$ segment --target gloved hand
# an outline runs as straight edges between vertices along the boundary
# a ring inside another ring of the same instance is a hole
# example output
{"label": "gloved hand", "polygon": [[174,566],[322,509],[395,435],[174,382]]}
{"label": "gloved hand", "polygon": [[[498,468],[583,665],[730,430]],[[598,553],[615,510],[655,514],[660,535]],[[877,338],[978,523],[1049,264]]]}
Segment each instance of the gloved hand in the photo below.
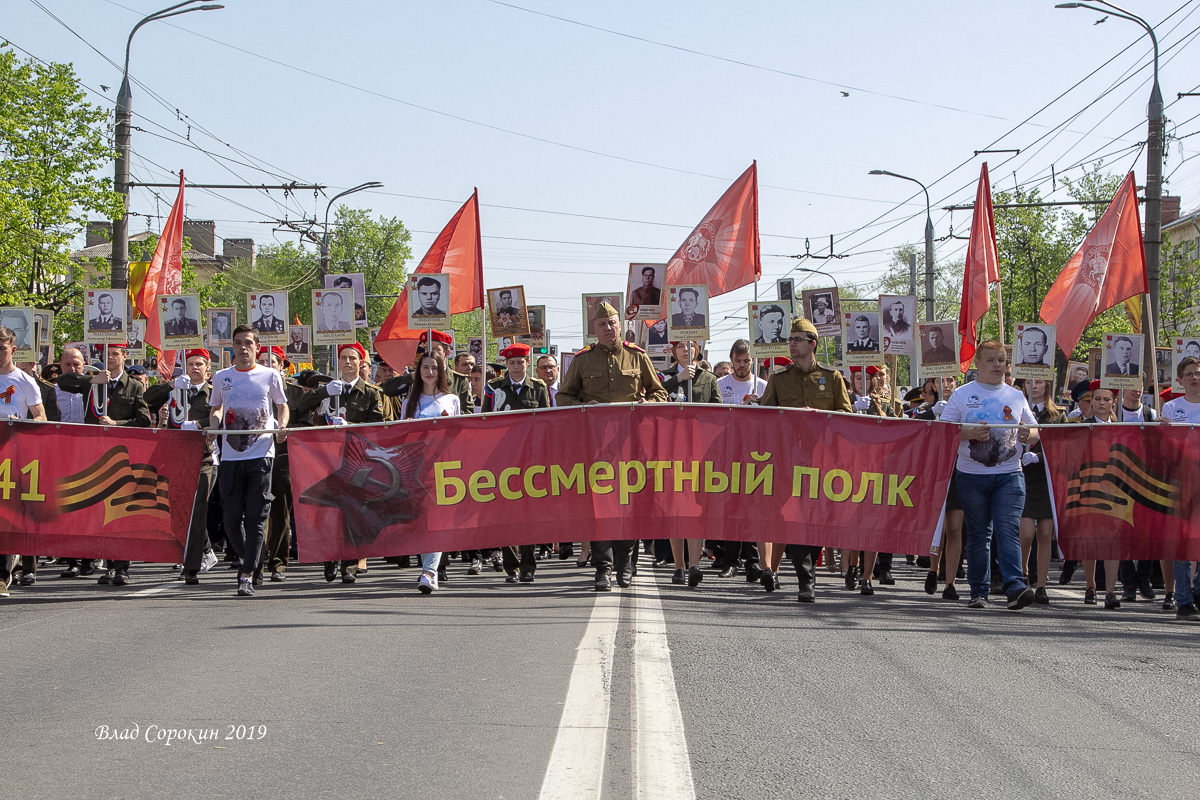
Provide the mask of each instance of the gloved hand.
{"label": "gloved hand", "polygon": [[344,426],[348,424],[344,418],[333,416],[329,417],[329,424],[332,426]]}
{"label": "gloved hand", "polygon": [[854,407],[856,411],[867,411],[870,407],[870,398],[866,396],[863,396],[854,402]]}
{"label": "gloved hand", "polygon": [[179,375],[174,381],[174,388],[177,390],[186,391],[192,386],[190,379],[185,375]]}
{"label": "gloved hand", "polygon": [[326,384],[325,387],[327,394],[332,397],[340,395],[343,391],[346,385],[346,383],[340,380],[335,379]]}
{"label": "gloved hand", "polygon": [[1022,466],[1039,463],[1040,459],[1039,455],[1033,452],[1026,452],[1021,458],[1021,462]]}
{"label": "gloved hand", "polygon": [[195,431],[199,430],[198,426],[196,421],[188,420],[181,423],[180,428],[182,430]]}
{"label": "gloved hand", "polygon": [[941,400],[935,403],[932,410],[936,417],[940,418],[941,415],[948,402],[944,400]]}

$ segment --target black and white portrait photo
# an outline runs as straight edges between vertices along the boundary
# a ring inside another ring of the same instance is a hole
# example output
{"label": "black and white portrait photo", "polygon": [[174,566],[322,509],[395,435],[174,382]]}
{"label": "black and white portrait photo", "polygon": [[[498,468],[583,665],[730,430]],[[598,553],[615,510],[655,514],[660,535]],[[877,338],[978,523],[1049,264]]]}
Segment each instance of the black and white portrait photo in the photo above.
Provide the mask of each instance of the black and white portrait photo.
{"label": "black and white portrait photo", "polygon": [[882,326],[880,333],[882,339],[883,353],[893,355],[915,355],[914,341],[916,313],[916,296],[881,295],[879,299],[879,309]]}

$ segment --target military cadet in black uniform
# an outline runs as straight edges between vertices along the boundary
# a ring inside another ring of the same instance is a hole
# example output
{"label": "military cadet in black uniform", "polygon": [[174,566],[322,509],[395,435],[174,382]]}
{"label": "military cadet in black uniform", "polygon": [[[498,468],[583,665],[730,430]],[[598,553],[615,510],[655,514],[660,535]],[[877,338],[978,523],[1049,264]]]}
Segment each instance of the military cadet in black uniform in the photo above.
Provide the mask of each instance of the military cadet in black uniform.
{"label": "military cadet in black uniform", "polygon": [[[530,345],[518,343],[506,348],[499,353],[506,363],[506,375],[486,384],[482,405],[482,412],[539,409],[551,408],[548,387],[543,381],[529,373]],[[518,547],[512,546],[503,548],[503,566],[509,582],[533,583],[537,565],[534,544],[525,544]]]}
{"label": "military cadet in black uniform", "polygon": [[[556,395],[558,406],[586,405],[603,403],[664,402],[668,397],[646,352],[636,345],[621,340],[621,316],[609,303],[603,301],[595,308],[594,327],[598,342],[576,353]],[[596,568],[595,590],[611,591],[610,576],[616,566],[618,584],[624,589],[630,585],[632,577],[632,554],[636,547],[636,540],[592,541],[592,558]]]}

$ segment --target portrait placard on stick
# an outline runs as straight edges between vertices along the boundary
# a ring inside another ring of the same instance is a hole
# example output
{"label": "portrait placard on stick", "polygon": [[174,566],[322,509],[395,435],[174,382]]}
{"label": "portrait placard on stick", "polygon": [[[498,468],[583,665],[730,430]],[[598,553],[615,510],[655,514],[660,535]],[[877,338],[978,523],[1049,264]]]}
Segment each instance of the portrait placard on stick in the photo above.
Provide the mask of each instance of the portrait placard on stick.
{"label": "portrait placard on stick", "polygon": [[708,287],[703,284],[667,286],[669,310],[668,323],[668,336],[671,341],[706,341],[709,337],[709,328]]}
{"label": "portrait placard on stick", "polygon": [[407,283],[408,291],[408,327],[412,330],[435,328],[440,330],[452,326],[448,310],[450,306],[450,275],[442,273],[423,273],[411,275]]}
{"label": "portrait placard on stick", "polygon": [[840,336],[842,332],[840,299],[837,288],[806,289],[802,293],[802,309],[804,314],[817,328],[820,336]]}
{"label": "portrait placard on stick", "polygon": [[236,325],[236,310],[231,307],[215,307],[206,309],[206,330],[208,347],[212,350],[233,346],[232,332]]}
{"label": "portrait placard on stick", "polygon": [[879,338],[879,312],[859,312],[845,311],[842,315],[842,338],[844,350],[844,361],[847,366],[858,366],[879,365],[884,363]]}
{"label": "portrait placard on stick", "polygon": [[0,311],[0,326],[6,327],[14,332],[14,349],[12,360],[20,362],[37,360],[37,344],[34,315],[34,309],[30,307],[2,307]]}
{"label": "portrait placard on stick", "polygon": [[353,317],[356,327],[369,327],[366,311],[366,298],[365,277],[364,273],[325,275],[325,289],[348,289],[352,291],[353,307]]}
{"label": "portrait placard on stick", "polygon": [[958,376],[961,370],[957,352],[957,319],[918,323],[920,363],[919,373],[922,378],[938,376]]}
{"label": "portrait placard on stick", "polygon": [[748,336],[751,343],[751,355],[755,358],[769,358],[789,355],[788,337],[790,328],[790,316],[784,302],[776,301],[750,302],[747,307],[749,329]]}
{"label": "portrait placard on stick", "polygon": [[200,328],[199,299],[197,295],[159,295],[158,300],[158,311],[159,333],[162,350],[172,350],[202,348],[204,343]]}
{"label": "portrait placard on stick", "polygon": [[915,355],[914,332],[917,300],[916,296],[879,295],[879,309],[882,326],[881,336],[882,352],[886,355]]}
{"label": "portrait placard on stick", "polygon": [[1038,322],[1036,323],[1015,323],[1013,336],[1014,348],[1014,356],[1012,368],[1012,377],[1042,380],[1054,380],[1054,358],[1056,339],[1056,326]]}
{"label": "portrait placard on stick", "polygon": [[1174,392],[1183,393],[1183,388],[1178,376],[1178,369],[1180,361],[1186,357],[1200,358],[1200,337],[1193,336],[1191,337],[1178,337],[1173,340],[1173,358],[1171,367],[1172,387]]}
{"label": "portrait placard on stick", "polygon": [[129,327],[127,357],[131,359],[144,360],[147,358],[147,350],[145,340],[145,332],[148,324],[148,320],[144,318],[130,320]]}
{"label": "portrait placard on stick", "polygon": [[630,320],[657,320],[663,317],[664,311],[662,296],[666,273],[666,264],[630,263],[627,290],[629,303],[625,311],[625,319]]}
{"label": "portrait placard on stick", "polygon": [[312,335],[310,326],[304,326],[290,325],[289,330],[289,341],[285,349],[285,354],[288,360],[294,364],[301,363],[309,363],[311,359],[311,341]]}
{"label": "portrait placard on stick", "polygon": [[510,286],[487,290],[491,328],[493,336],[514,336],[530,333],[523,286]]}
{"label": "portrait placard on stick", "polygon": [[1068,391],[1073,390],[1076,385],[1081,382],[1090,382],[1089,366],[1086,362],[1070,361],[1068,364],[1066,386]]}
{"label": "portrait placard on stick", "polygon": [[533,348],[547,347],[547,332],[545,326],[546,305],[532,305],[527,307],[530,333],[526,335],[518,336],[516,341],[529,345]]}
{"label": "portrait placard on stick", "polygon": [[1119,389],[1143,389],[1142,356],[1143,338],[1142,334],[1122,333],[1104,333],[1102,337],[1104,356],[1104,371],[1101,377],[1101,388]]}
{"label": "portrait placard on stick", "polygon": [[249,322],[255,329],[258,335],[260,345],[285,347],[287,343],[288,309],[288,296],[286,292],[262,292],[248,293],[247,297]]}
{"label": "portrait placard on stick", "polygon": [[353,343],[355,340],[353,312],[353,297],[351,289],[324,289],[312,291],[312,305],[314,321],[313,345],[333,345]]}
{"label": "portrait placard on stick", "polygon": [[127,344],[128,336],[124,308],[125,290],[101,289],[89,289],[85,294],[85,341],[91,344]]}

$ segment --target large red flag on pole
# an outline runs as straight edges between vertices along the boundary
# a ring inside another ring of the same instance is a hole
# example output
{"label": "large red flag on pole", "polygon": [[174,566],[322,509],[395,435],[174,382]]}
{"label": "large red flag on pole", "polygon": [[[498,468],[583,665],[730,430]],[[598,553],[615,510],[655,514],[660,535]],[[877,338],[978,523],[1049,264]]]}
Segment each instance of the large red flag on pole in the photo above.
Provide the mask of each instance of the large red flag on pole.
{"label": "large red flag on pole", "polygon": [[999,282],[998,256],[995,233],[994,215],[987,162],[982,165],[978,183],[965,265],[963,287],[959,318],[960,347],[959,352],[960,367],[965,373],[970,367],[976,347],[976,326],[990,308],[990,284]]}
{"label": "large red flag on pole", "polygon": [[[414,273],[445,273],[451,275],[449,314],[459,314],[484,307],[484,288],[482,272],[482,253],[477,188],[436,238]],[[375,350],[392,367],[399,372],[411,365],[415,356],[418,339],[425,329],[410,330],[408,324],[407,286],[405,286],[380,330],[374,344]]]}
{"label": "large red flag on pole", "polygon": [[180,169],[178,194],[159,239],[144,280],[135,298],[135,309],[148,319],[144,339],[159,350],[158,363],[159,374],[169,379],[175,363],[175,351],[163,352],[159,332],[159,317],[157,299],[160,295],[180,294],[182,282],[182,249],[184,214],[184,172]]}
{"label": "large red flag on pole", "polygon": [[716,296],[753,283],[761,274],[760,245],[759,241],[757,167],[755,162],[738,178],[709,211],[668,262],[667,284],[706,284],[711,296]]}
{"label": "large red flag on pole", "polygon": [[1149,291],[1145,265],[1143,237],[1137,203],[1134,175],[1130,171],[1102,217],[1088,234],[1047,293],[1040,309],[1041,320],[1057,326],[1057,344],[1069,359],[1085,329],[1099,314],[1129,298]]}

